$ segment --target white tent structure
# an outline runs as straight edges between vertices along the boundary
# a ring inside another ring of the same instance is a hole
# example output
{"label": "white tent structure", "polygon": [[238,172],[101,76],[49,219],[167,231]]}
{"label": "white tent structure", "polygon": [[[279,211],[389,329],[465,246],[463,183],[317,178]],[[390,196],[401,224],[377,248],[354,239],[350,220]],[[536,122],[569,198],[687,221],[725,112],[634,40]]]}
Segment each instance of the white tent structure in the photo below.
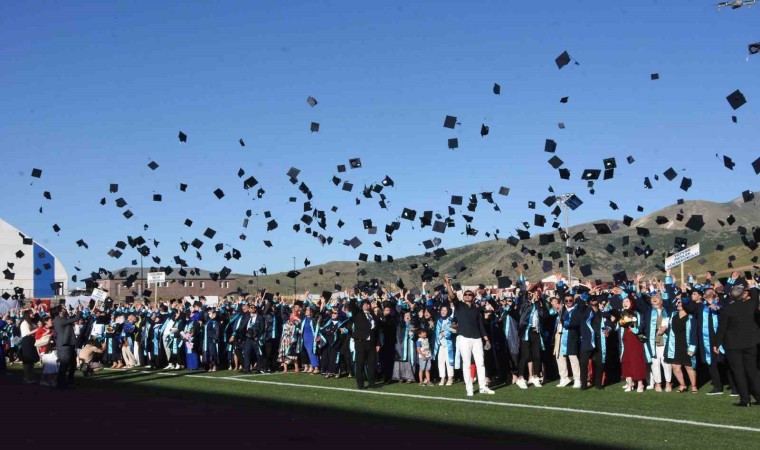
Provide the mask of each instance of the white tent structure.
{"label": "white tent structure", "polygon": [[0,219],[0,269],[3,273],[0,277],[0,297],[5,298],[6,293],[11,296],[23,291],[23,295],[28,299],[45,299],[64,294],[67,288],[68,275],[62,263],[44,247],[30,238],[8,223]]}

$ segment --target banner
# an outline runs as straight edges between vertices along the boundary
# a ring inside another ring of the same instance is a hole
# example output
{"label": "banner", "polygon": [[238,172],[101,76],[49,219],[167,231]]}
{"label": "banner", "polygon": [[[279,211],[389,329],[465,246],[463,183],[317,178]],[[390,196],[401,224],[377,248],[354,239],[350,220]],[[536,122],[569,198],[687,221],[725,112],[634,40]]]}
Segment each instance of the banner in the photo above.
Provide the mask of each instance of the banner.
{"label": "banner", "polygon": [[700,255],[700,244],[696,244],[665,259],[665,269],[668,270]]}

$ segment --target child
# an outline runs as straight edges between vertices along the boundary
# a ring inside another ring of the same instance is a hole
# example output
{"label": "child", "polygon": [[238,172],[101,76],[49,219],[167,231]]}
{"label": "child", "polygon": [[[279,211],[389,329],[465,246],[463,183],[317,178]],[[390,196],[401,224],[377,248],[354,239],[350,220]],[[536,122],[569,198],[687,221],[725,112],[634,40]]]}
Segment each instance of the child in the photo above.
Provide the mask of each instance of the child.
{"label": "child", "polygon": [[58,359],[52,344],[45,347],[45,353],[41,355],[41,360],[43,367],[43,375],[39,385],[53,387],[56,385],[56,380],[58,372]]}
{"label": "child", "polygon": [[430,379],[430,372],[432,355],[426,331],[422,329],[417,331],[418,337],[416,344],[419,366],[419,374],[420,386],[432,386]]}

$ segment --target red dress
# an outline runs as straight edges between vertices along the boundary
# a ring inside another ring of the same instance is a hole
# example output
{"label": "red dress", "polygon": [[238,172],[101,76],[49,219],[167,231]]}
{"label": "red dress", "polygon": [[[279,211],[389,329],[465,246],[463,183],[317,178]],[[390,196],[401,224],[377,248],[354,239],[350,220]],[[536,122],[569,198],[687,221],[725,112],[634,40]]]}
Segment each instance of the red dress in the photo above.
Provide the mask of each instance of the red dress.
{"label": "red dress", "polygon": [[623,341],[624,347],[622,361],[622,378],[631,378],[635,381],[642,381],[646,379],[647,371],[646,361],[645,357],[643,344],[632,331],[630,327],[624,327]]}

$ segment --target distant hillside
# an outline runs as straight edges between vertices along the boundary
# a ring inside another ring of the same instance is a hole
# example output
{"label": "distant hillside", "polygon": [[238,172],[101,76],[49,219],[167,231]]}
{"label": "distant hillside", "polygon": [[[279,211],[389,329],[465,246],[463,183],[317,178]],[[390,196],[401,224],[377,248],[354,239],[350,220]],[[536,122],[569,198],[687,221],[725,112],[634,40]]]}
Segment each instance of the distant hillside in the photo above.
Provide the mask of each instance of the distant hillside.
{"label": "distant hillside", "polygon": [[[629,228],[620,220],[604,219],[593,223],[607,223],[614,233],[598,235],[592,222],[571,226],[569,235],[573,237],[582,232],[585,240],[569,241],[574,251],[579,247],[587,253],[577,257],[573,255],[573,276],[580,276],[579,267],[591,264],[593,274],[589,279],[610,279],[613,273],[624,270],[631,276],[638,270],[650,276],[662,273],[664,258],[673,250],[676,237],[685,238],[688,245],[701,244],[702,257],[685,264],[686,271],[701,273],[711,270],[730,273],[729,256],[735,255],[734,268],[752,267],[751,258],[760,255],[759,250],[752,250],[743,242],[738,230],[741,225],[746,229],[746,239],[750,244],[754,244],[753,229],[760,225],[760,208],[753,202],[745,203],[741,197],[726,203],[716,203],[704,201],[686,201],[681,205],[672,205],[634,220]],[[332,290],[336,282],[345,288],[355,285],[358,280],[379,279],[390,285],[401,277],[407,286],[419,286],[424,262],[441,274],[449,273],[464,284],[496,284],[495,270],[502,270],[504,275],[513,276],[516,272],[511,263],[527,264],[526,276],[535,280],[552,274],[544,271],[544,261],[550,261],[553,269],[566,273],[565,260],[565,245],[558,231],[553,230],[556,243],[540,246],[538,234],[512,245],[503,238],[446,250],[446,255],[436,261],[431,254],[400,258],[391,263],[332,262],[302,269],[297,281],[297,292]],[[257,286],[285,293],[292,292],[294,283],[284,272],[257,277],[243,277],[237,280],[242,290],[252,290]],[[684,226],[692,215],[702,215],[705,225],[698,233]],[[650,256],[636,254],[636,246],[640,251],[648,248],[652,250]],[[665,217],[669,221],[658,226],[657,217]],[[648,235],[641,229],[643,236],[637,234],[637,227],[648,229]],[[463,264],[467,269],[457,274],[456,267]],[[611,243],[615,248],[611,253],[606,249]],[[735,219],[730,226],[727,219],[730,215]],[[366,275],[356,274],[361,269],[366,270]],[[413,263],[419,266],[415,271],[410,268]],[[720,244],[725,248],[721,251],[715,250]],[[705,264],[698,263],[704,257]]]}

